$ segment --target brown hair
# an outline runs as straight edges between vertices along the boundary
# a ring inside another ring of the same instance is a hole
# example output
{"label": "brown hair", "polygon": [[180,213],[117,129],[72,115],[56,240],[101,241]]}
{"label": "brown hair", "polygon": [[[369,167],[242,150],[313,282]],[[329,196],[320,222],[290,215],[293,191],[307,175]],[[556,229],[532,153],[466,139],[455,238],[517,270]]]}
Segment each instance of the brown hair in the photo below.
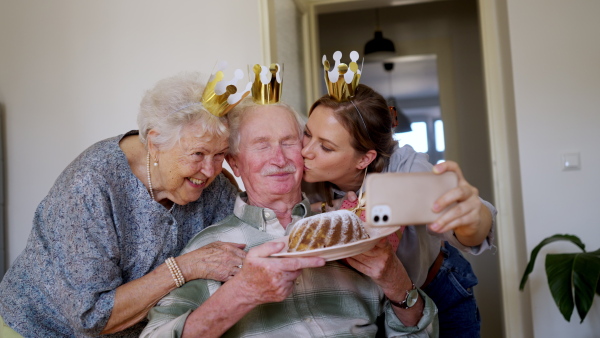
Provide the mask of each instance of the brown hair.
{"label": "brown hair", "polygon": [[[355,95],[351,99],[352,102],[337,102],[328,95],[323,96],[312,105],[309,111],[309,116],[317,106],[321,105],[332,109],[335,117],[340,123],[351,135],[351,146],[358,152],[363,154],[372,149],[377,152],[377,157],[368,165],[367,172],[381,172],[388,164],[391,155],[397,142],[393,139],[392,128],[392,119],[390,110],[385,99],[378,93],[368,86],[361,84],[356,87]],[[331,193],[326,193],[327,203],[331,204]],[[325,187],[328,188],[329,184],[325,182]]]}
{"label": "brown hair", "polygon": [[[392,131],[392,120],[389,108],[384,98],[378,93],[366,85],[360,84],[350,102],[338,102],[334,100],[328,95],[323,96],[312,105],[309,111],[309,116],[316,107],[320,105],[333,109],[334,116],[340,123],[351,135],[351,145],[357,151],[363,154],[372,149],[376,151],[377,155],[375,159],[368,167],[368,172],[381,172],[387,165],[392,154],[396,142],[393,138]],[[356,110],[357,108],[360,112],[360,116]]]}

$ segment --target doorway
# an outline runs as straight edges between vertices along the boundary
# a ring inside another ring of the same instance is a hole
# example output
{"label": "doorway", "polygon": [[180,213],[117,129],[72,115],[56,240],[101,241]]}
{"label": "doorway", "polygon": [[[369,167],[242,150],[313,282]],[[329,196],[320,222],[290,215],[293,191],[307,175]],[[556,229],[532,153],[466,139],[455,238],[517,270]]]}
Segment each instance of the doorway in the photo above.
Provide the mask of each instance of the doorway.
{"label": "doorway", "polygon": [[437,56],[432,54],[424,55],[397,56],[377,61],[365,62],[362,69],[361,83],[369,86],[382,95],[387,101],[388,105],[396,108],[397,114],[401,116],[401,126],[394,128],[394,137],[401,147],[409,143],[416,151],[428,154],[430,163],[435,164],[445,161],[445,137],[439,97],[439,87],[437,63]]}
{"label": "doorway", "polygon": [[[343,61],[353,49],[362,54],[366,42],[372,39],[376,26],[380,28],[384,37],[393,41],[396,46],[396,57],[378,63],[364,63],[360,82],[372,86],[387,99],[395,99],[402,110],[407,110],[409,116],[421,123],[427,136],[427,128],[434,129],[434,121],[443,120],[444,130],[445,158],[458,162],[467,180],[478,189],[482,198],[494,203],[489,140],[480,36],[477,0],[439,1],[383,8],[378,7],[341,11],[331,11],[317,15],[318,29],[318,53],[330,57],[337,50],[342,51]],[[497,290],[501,290],[498,256],[488,251],[479,256],[465,255],[471,262],[480,282],[475,289],[482,318],[482,337],[503,337],[502,300]],[[398,62],[391,71],[386,71],[382,64],[401,60],[405,57],[409,62]],[[430,152],[430,148],[435,149],[435,143],[421,151]],[[401,85],[412,86],[402,90]],[[416,62],[417,56],[421,56],[421,61]],[[325,90],[321,83],[321,93]]]}

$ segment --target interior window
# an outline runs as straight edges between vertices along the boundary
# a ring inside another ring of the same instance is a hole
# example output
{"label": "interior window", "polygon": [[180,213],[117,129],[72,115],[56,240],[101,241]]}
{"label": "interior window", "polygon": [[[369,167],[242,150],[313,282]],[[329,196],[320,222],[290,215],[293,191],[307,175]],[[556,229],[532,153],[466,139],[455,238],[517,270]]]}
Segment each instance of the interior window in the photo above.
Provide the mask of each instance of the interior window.
{"label": "interior window", "polygon": [[416,151],[421,152],[428,153],[429,148],[427,132],[427,126],[426,122],[412,122],[411,127],[412,131],[408,132],[400,133],[396,133],[394,137],[399,143],[400,147],[401,147],[407,144],[411,145]]}
{"label": "interior window", "polygon": [[445,142],[444,140],[443,121],[440,119],[436,119],[425,117],[410,116],[411,122],[412,120],[411,127],[412,131],[394,134],[394,139],[396,139],[401,147],[406,144],[411,145],[416,151],[426,153],[429,155],[429,160],[433,165],[444,161]]}

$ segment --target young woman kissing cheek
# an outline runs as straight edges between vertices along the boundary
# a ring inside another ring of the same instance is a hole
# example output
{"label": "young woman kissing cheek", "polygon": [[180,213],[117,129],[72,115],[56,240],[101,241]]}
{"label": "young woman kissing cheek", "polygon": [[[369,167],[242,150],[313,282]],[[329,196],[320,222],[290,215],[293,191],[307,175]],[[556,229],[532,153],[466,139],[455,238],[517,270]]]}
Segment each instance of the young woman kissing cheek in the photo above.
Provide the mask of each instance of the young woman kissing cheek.
{"label": "young woman kissing cheek", "polygon": [[356,151],[351,145],[352,140],[350,134],[335,116],[333,109],[322,105],[315,107],[310,116],[304,130],[302,155],[304,159],[304,180],[309,183],[327,181],[334,184],[343,191],[357,191],[362,183],[364,170],[370,162],[369,157]]}

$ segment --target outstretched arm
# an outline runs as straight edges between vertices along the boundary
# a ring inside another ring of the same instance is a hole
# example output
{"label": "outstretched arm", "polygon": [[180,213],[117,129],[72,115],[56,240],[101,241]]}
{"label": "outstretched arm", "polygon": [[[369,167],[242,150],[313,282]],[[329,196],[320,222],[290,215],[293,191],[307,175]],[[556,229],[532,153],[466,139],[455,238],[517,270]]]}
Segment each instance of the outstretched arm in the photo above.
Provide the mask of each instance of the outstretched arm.
{"label": "outstretched arm", "polygon": [[443,215],[433,223],[429,225],[430,229],[435,232],[441,233],[449,231],[453,231],[459,242],[466,246],[478,246],[484,241],[490,232],[492,224],[492,216],[490,210],[484,205],[479,197],[478,189],[468,183],[464,177],[458,163],[451,161],[447,161],[436,165],[433,169],[434,173],[439,174],[448,171],[452,171],[456,173],[458,177],[458,186],[442,196],[435,203],[433,207],[433,212],[438,212],[455,203],[457,203]]}

